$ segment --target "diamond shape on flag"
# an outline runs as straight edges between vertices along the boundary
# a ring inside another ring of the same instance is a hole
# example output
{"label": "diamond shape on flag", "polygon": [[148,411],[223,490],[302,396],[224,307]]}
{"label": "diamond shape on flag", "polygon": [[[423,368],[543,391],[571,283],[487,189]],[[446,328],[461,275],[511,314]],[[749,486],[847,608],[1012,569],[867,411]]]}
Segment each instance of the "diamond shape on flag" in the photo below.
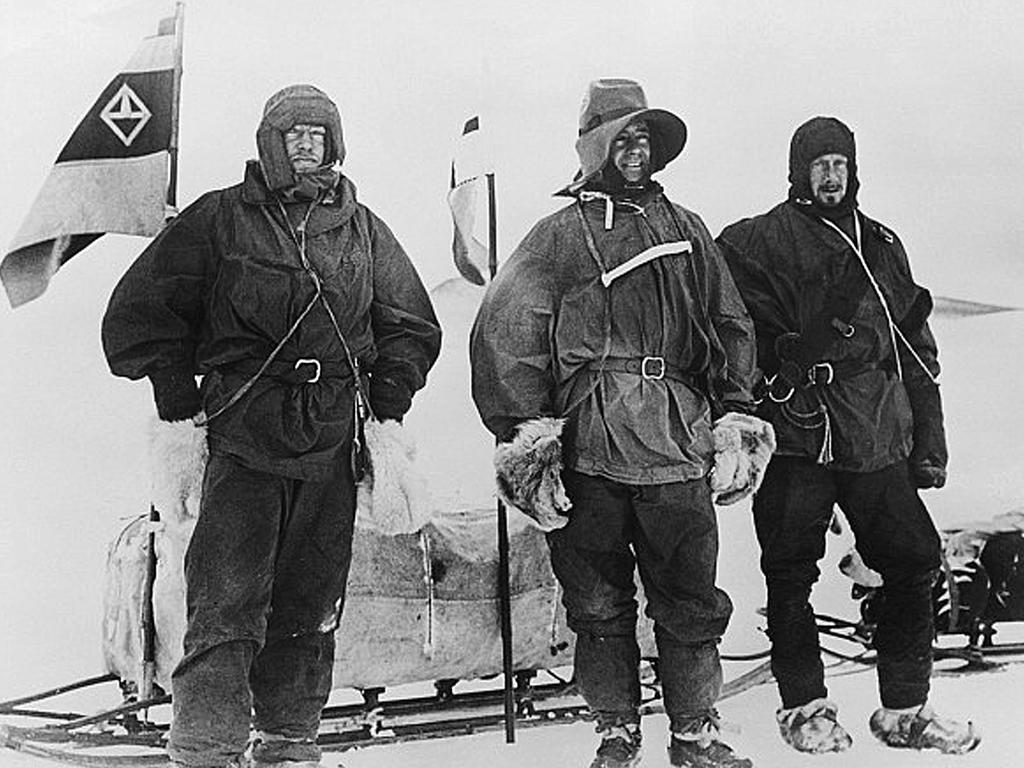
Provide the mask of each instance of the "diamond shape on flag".
{"label": "diamond shape on flag", "polygon": [[115,94],[100,113],[101,118],[126,147],[130,145],[153,115],[133,89],[125,82]]}

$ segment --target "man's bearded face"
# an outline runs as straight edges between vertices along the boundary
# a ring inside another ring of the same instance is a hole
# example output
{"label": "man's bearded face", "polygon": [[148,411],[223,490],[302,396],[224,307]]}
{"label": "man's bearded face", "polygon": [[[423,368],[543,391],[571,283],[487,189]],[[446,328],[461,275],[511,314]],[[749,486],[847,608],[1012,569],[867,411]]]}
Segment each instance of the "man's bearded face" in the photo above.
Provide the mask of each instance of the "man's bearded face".
{"label": "man's bearded face", "polygon": [[821,205],[825,207],[833,207],[839,205],[846,193],[848,181],[848,158],[844,155],[836,153],[821,155],[811,162],[810,169],[810,186],[813,198]]}

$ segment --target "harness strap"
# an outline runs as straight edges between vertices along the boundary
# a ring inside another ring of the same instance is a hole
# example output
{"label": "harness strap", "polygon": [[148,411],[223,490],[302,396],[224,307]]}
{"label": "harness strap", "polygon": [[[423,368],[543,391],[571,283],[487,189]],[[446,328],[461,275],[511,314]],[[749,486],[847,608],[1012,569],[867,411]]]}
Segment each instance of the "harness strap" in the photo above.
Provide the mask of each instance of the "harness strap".
{"label": "harness strap", "polygon": [[[869,282],[881,305],[886,318],[894,354],[897,376],[902,380],[902,368],[899,360],[897,339],[896,334],[897,328],[886,299],[866,260],[861,247],[863,240],[861,234],[861,225],[859,216],[855,210],[853,215],[856,243],[836,224],[828,219],[819,216],[820,221],[838,233],[846,242],[849,247],[853,250],[859,261]],[[919,358],[918,362],[923,366]]]}
{"label": "harness strap", "polygon": [[[853,242],[845,232],[833,222],[825,218],[820,219],[837,232],[847,243],[855,253],[874,291],[880,302],[887,319],[892,344],[897,376],[902,380],[903,376],[902,366],[898,354],[898,338],[903,343],[914,359],[932,383],[937,384],[937,380],[909,342],[903,332],[895,321],[882,291],[872,272],[861,247],[862,241],[860,219],[855,213],[854,219],[857,243]],[[930,304],[931,298],[928,294],[927,301],[927,311],[930,311]]]}
{"label": "harness strap", "polygon": [[601,281],[605,287],[609,287],[613,281],[634,269],[664,256],[688,253],[692,253],[692,244],[686,240],[662,243],[646,249],[614,268],[602,274]]}
{"label": "harness strap", "polygon": [[[295,333],[300,325],[315,305],[320,297],[322,290],[320,283],[316,279],[315,284],[316,292],[286,333],[278,342],[265,359],[245,383],[237,389],[225,403],[209,414],[201,415],[196,420],[196,426],[204,426],[238,402],[250,390],[273,363],[286,343]],[[304,215],[301,228],[303,233],[317,201],[312,200]],[[286,224],[294,240],[295,235],[282,204],[278,201]],[[305,266],[304,237],[301,245],[296,241],[299,246],[301,259]],[[273,221],[266,208],[261,206],[261,210],[273,226]]]}

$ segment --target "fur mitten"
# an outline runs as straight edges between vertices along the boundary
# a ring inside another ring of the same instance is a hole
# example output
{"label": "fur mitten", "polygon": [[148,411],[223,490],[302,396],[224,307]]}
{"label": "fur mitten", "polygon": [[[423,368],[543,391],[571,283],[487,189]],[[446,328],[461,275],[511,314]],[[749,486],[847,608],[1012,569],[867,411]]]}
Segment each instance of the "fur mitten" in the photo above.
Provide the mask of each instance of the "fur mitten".
{"label": "fur mitten", "polygon": [[415,463],[416,448],[412,436],[398,421],[368,419],[364,425],[364,433],[370,466],[366,476],[357,487],[357,503],[356,526],[386,535],[417,532],[430,518],[426,480],[417,470]]}
{"label": "fur mitten", "polygon": [[178,522],[198,517],[203,478],[208,457],[207,431],[205,426],[197,426],[191,418],[170,422],[154,418],[150,430],[150,448],[151,502],[163,519]]}
{"label": "fur mitten", "polygon": [[711,471],[711,486],[714,502],[720,505],[730,505],[755,492],[759,487],[768,463],[776,446],[774,431],[770,423],[749,414],[728,412],[713,424],[714,466]]}
{"label": "fur mitten", "polygon": [[498,496],[507,504],[519,510],[532,519],[541,530],[549,531],[566,526],[568,521],[567,512],[572,506],[567,496],[561,479],[562,461],[562,446],[560,438],[564,420],[550,417],[542,417],[523,422],[517,428],[512,442],[502,443],[496,447],[494,458]]}
{"label": "fur mitten", "polygon": [[882,576],[867,565],[856,548],[851,548],[840,560],[838,567],[840,572],[852,580],[855,585],[868,589],[879,589],[883,584]]}

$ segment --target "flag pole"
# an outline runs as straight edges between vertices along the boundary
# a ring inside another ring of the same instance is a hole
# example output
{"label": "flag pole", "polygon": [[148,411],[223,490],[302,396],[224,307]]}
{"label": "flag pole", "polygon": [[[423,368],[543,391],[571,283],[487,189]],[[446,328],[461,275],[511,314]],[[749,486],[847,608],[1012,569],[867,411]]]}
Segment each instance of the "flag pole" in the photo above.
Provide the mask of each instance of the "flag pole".
{"label": "flag pole", "polygon": [[175,23],[175,63],[173,71],[171,113],[171,131],[169,143],[169,174],[167,196],[168,207],[176,214],[177,200],[178,157],[179,137],[179,114],[182,68],[183,39],[184,23],[184,0],[179,0],[176,4]]}
{"label": "flag pole", "polygon": [[[513,685],[514,672],[513,661],[510,579],[510,552],[507,521],[507,510],[505,504],[499,498],[497,505],[498,578],[500,622],[504,686],[504,714],[506,743],[515,743],[515,705]],[[497,234],[495,177],[493,171],[486,174],[488,197],[489,240],[488,263],[490,277],[493,281],[497,271]]]}
{"label": "flag pole", "polygon": [[[156,671],[156,642],[155,609],[153,603],[153,594],[157,568],[156,528],[160,520],[160,511],[151,503],[149,515],[149,527],[146,544],[146,568],[143,587],[142,640],[142,676],[139,693],[140,700],[145,701],[153,697]],[[183,42],[184,0],[177,0],[175,12],[175,46],[174,65],[172,77],[171,130],[169,141],[169,169],[166,199],[167,210],[164,216],[168,219],[176,214],[177,197],[178,137],[179,108]]]}

